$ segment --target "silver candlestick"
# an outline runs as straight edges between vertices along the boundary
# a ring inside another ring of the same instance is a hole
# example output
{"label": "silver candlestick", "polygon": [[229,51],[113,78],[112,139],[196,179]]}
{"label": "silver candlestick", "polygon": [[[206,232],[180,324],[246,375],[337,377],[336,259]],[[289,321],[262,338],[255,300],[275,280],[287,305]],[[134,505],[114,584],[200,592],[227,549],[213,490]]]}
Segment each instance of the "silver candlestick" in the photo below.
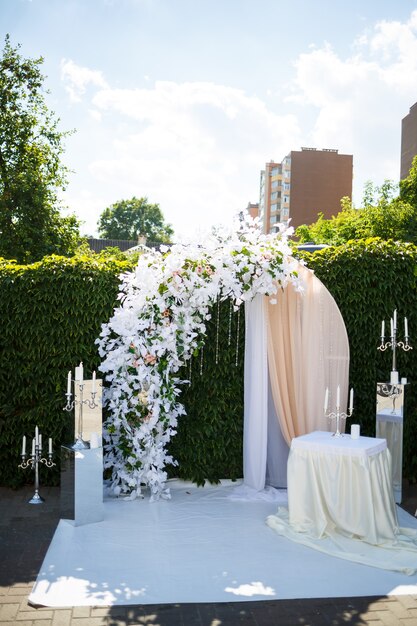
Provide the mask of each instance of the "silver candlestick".
{"label": "silver candlestick", "polygon": [[[95,401],[96,392],[95,387],[96,380],[94,371],[93,376],[93,387],[89,398],[84,399],[83,395],[84,391],[84,384],[82,376],[83,371],[82,362],[76,370],[76,374],[75,379],[72,379],[70,371],[68,374],[68,383],[66,396],[67,400],[63,410],[68,411],[78,408],[78,412],[77,429],[75,437],[75,441],[70,447],[74,450],[90,449],[89,443],[83,440],[83,406],[85,405],[92,409],[96,408],[98,405]],[[78,382],[79,394],[79,399],[75,399],[71,400],[72,395],[71,388],[72,383],[74,383]]]}
{"label": "silver candlestick", "polygon": [[329,395],[329,390],[330,389],[326,388],[324,404],[324,416],[329,420],[336,420],[336,430],[331,436],[340,437],[344,435],[340,431],[340,420],[345,420],[353,415],[353,398],[354,392],[353,388],[350,389],[349,408],[347,413],[340,411],[340,386],[337,387],[336,402],[336,410],[333,412],[328,411]]}
{"label": "silver candlestick", "polygon": [[336,419],[336,431],[331,436],[337,437],[341,437],[344,435],[340,431],[340,420],[346,420],[347,418],[352,416],[353,412],[353,408],[349,406],[348,413],[341,412],[339,407],[336,407],[336,412],[325,412],[325,417],[330,420]]}
{"label": "silver candlestick", "polygon": [[42,457],[42,437],[37,426],[35,427],[35,436],[32,441],[32,450],[31,455],[26,455],[26,436],[23,436],[22,449],[21,455],[22,460],[18,467],[24,469],[30,468],[35,470],[35,492],[31,499],[27,502],[31,504],[41,504],[44,502],[44,498],[39,494],[39,462],[50,468],[56,465],[52,459],[53,455],[52,448],[52,439],[49,437],[49,448],[47,457]]}
{"label": "silver candlestick", "polygon": [[405,341],[397,341],[397,311],[395,310],[390,322],[390,340],[385,341],[385,321],[382,322],[381,333],[381,342],[377,349],[382,352],[385,352],[388,348],[392,348],[392,368],[390,382],[395,385],[399,383],[399,375],[397,370],[396,353],[397,348],[399,348],[406,352],[413,349],[409,343],[408,322],[407,318],[404,318],[404,336]]}

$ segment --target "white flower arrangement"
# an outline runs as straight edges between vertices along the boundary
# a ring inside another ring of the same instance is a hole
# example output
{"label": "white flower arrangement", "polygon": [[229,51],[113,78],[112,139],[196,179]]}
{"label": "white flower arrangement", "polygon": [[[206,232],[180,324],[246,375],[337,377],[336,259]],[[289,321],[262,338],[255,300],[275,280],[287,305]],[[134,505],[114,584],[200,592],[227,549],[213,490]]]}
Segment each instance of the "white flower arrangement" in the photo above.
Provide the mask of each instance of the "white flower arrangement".
{"label": "white flower arrangement", "polygon": [[112,468],[112,489],[114,493],[132,499],[142,495],[143,486],[150,488],[151,500],[170,497],[165,466],[178,463],[166,452],[167,443],[176,432],[177,420],[185,411],[179,400],[181,382],[176,375],[181,366],[203,347],[210,306],[219,300],[232,299],[235,310],[258,294],[272,296],[291,281],[298,290],[302,288],[296,272],[296,263],[291,256],[285,228],[279,234],[265,235],[261,233],[255,220],[240,221],[235,231],[216,230],[206,239],[204,246],[177,244],[160,252],[151,252],[140,257],[135,270],[123,275],[119,295],[120,303],[109,322],[103,325],[98,342],[102,363],[100,367],[109,384],[103,399],[111,414],[104,427],[105,449],[105,467]]}

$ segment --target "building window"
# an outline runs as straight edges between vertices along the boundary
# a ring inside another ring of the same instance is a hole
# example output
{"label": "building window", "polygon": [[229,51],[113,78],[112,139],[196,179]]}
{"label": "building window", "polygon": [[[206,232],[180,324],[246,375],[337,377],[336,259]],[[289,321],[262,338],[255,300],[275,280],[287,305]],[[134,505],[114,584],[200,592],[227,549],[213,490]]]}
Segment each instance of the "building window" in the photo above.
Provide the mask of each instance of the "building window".
{"label": "building window", "polygon": [[272,193],[271,194],[271,198],[270,196],[271,201],[276,200],[278,197],[278,192],[274,192]]}
{"label": "building window", "polygon": [[284,203],[288,203],[289,201],[289,196],[285,195],[284,194],[283,201]]}
{"label": "building window", "polygon": [[273,182],[272,180],[271,187],[272,188],[277,188],[278,186],[279,181],[275,180]]}
{"label": "building window", "polygon": [[288,191],[290,188],[290,184],[288,183],[284,183],[284,190]]}
{"label": "building window", "polygon": [[287,208],[285,208],[281,210],[281,213],[282,217],[288,217],[289,213],[289,209]]}
{"label": "building window", "polygon": [[271,205],[271,213],[276,212],[278,208],[278,204],[276,203],[272,204]]}
{"label": "building window", "polygon": [[280,174],[280,169],[277,167],[275,167],[270,170],[270,176],[276,176]]}

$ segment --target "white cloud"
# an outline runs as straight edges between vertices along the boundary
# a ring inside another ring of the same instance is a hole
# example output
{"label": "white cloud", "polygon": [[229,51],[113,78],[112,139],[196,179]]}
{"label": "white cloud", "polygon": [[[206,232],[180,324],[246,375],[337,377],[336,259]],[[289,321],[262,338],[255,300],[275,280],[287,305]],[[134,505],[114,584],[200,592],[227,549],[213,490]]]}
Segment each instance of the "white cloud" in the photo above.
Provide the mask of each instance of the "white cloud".
{"label": "white cloud", "polygon": [[77,65],[71,60],[62,59],[61,64],[61,77],[65,84],[65,88],[69,95],[72,101],[77,102],[81,101],[81,96],[85,94],[88,85],[91,85],[102,88],[107,88],[107,83],[103,76],[102,72]]}
{"label": "white cloud", "polygon": [[361,200],[364,181],[371,180],[379,185],[386,177],[398,181],[400,165],[401,120],[408,112],[409,107],[416,101],[415,85],[417,81],[417,10],[406,23],[384,21],[376,24],[373,30],[358,37],[354,43],[353,54],[347,58],[341,58],[329,44],[300,55],[295,64],[296,73],[293,83],[293,93],[288,99],[298,105],[315,107],[317,112],[315,122],[310,135],[312,144],[318,147],[333,147],[354,155],[356,201]]}
{"label": "white cloud", "polygon": [[[291,115],[280,116],[270,112],[259,98],[250,97],[241,90],[205,82],[186,83],[158,82],[152,87],[141,89],[113,89],[109,87],[98,91],[92,100],[93,107],[102,114],[102,128],[107,128],[111,142],[108,152],[90,162],[89,173],[103,187],[111,188],[113,195],[111,202],[133,195],[146,195],[150,201],[159,203],[167,220],[174,225],[177,237],[194,231],[197,226],[207,226],[229,220],[250,201],[258,201],[259,173],[266,160],[276,153],[282,159],[295,141],[300,142],[300,134],[296,119]],[[114,124],[118,126],[119,132],[109,128]]]}

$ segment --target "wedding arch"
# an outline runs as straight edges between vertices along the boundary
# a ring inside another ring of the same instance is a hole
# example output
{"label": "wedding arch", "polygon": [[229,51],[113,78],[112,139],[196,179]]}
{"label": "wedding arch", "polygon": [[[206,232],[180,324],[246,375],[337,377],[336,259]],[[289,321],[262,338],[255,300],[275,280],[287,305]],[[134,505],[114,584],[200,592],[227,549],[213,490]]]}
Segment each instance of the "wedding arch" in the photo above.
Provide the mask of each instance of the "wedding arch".
{"label": "wedding arch", "polygon": [[[274,350],[267,350],[267,341],[273,341],[282,353],[282,367],[290,369],[285,378],[289,391],[275,387],[271,392],[279,412],[280,430],[288,444],[292,436],[305,432],[305,426],[288,427],[285,420],[299,422],[290,416],[294,411],[317,410],[317,402],[297,400],[303,397],[298,384],[303,367],[297,354],[298,344],[306,343],[307,321],[315,307],[305,306],[304,285],[317,292],[317,279],[305,270],[291,255],[285,227],[273,235],[262,234],[255,221],[246,220],[230,231],[218,228],[205,239],[204,245],[180,244],[141,256],[134,271],[123,275],[119,295],[120,304],[109,321],[104,325],[97,341],[102,362],[100,368],[108,383],[103,398],[110,414],[104,426],[105,448],[105,467],[111,468],[113,493],[133,499],[142,494],[142,488],[150,488],[151,500],[170,497],[165,466],[177,463],[167,452],[167,444],[175,433],[178,419],[185,411],[180,399],[182,381],[178,377],[179,369],[203,348],[210,308],[217,302],[230,298],[236,311],[243,305],[247,321],[245,359],[244,469],[246,484],[257,491],[265,486],[267,454],[274,457],[276,451],[267,439],[267,430],[274,427],[268,414],[268,363],[275,379],[278,375]],[[342,396],[347,393],[346,345],[347,338],[340,312],[327,291],[320,282],[319,297],[314,300],[321,326],[325,321],[341,331],[343,349],[337,351],[337,372],[342,374]],[[336,364],[323,355],[323,347],[319,341],[318,354],[322,371],[320,390],[328,383]],[[279,312],[280,324],[275,324],[281,337],[271,338],[268,307]],[[332,300],[332,320],[323,317],[323,293]],[[290,331],[294,336],[290,347],[282,345],[282,337]],[[309,351],[315,353],[318,343],[308,331]],[[320,337],[329,335],[328,330],[320,327]],[[299,380],[291,386],[290,374]],[[326,355],[334,350],[328,345]],[[278,424],[276,413],[271,420]],[[281,296],[291,292],[290,298]]]}

